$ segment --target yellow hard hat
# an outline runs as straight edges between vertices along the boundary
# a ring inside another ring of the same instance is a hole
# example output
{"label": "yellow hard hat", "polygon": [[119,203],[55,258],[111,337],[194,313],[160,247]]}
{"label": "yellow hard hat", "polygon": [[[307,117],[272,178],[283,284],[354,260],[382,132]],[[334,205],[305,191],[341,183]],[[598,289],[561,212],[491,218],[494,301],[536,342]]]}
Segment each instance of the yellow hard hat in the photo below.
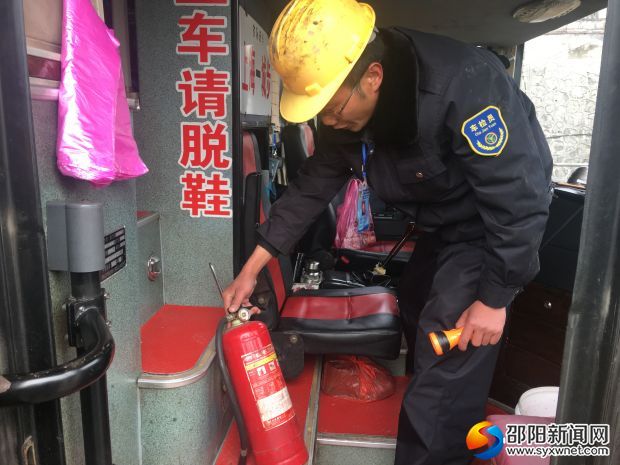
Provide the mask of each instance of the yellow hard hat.
{"label": "yellow hard hat", "polygon": [[280,110],[283,118],[291,122],[302,122],[310,119],[319,113],[337,91],[363,52],[373,32],[375,21],[375,11],[368,5],[352,0],[292,0],[280,14],[270,34],[270,50],[271,62],[282,79],[284,88],[280,103]]}

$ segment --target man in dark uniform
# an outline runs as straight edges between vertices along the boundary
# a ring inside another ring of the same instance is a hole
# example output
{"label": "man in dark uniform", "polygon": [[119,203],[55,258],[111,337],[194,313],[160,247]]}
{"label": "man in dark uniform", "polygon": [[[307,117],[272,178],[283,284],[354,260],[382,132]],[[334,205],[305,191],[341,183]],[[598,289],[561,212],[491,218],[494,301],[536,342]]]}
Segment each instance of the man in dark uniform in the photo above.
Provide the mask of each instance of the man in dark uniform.
{"label": "man in dark uniform", "polygon": [[[552,159],[532,105],[491,52],[444,37],[398,28],[376,30],[367,6],[351,0],[297,0],[288,5],[276,23],[270,37],[272,61],[286,84],[280,107],[284,118],[297,123],[318,114],[321,124],[316,152],[305,164],[282,198],[272,206],[269,220],[259,228],[259,245],[236,279],[225,291],[225,304],[232,311],[247,304],[259,271],[272,256],[291,251],[299,239],[352,174],[362,179],[364,170],[370,187],[381,199],[412,215],[423,232],[400,283],[399,304],[409,348],[413,353],[413,375],[401,408],[396,454],[396,465],[464,465],[472,459],[465,445],[466,432],[482,419],[508,308],[517,293],[539,272],[537,252],[545,226],[550,201]],[[307,54],[307,43],[332,35],[351,67],[333,71],[333,60],[327,55],[325,69],[321,71],[321,50]],[[435,355],[426,336],[428,332],[463,327],[459,348],[442,357]],[[352,58],[347,37],[364,40],[365,48]],[[321,72],[329,74],[328,82],[320,82]],[[369,157],[362,162],[364,144]]]}

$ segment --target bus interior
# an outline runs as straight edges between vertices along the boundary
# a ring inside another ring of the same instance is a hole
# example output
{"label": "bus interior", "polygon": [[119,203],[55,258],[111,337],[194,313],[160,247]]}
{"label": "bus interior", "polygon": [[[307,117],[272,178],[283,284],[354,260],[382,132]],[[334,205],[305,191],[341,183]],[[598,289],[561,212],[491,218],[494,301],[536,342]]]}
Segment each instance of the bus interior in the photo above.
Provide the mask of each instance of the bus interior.
{"label": "bus interior", "polygon": [[[268,34],[287,0],[92,0],[93,9],[119,39],[122,74],[116,76],[130,111],[133,136],[148,172],[133,179],[78,179],[71,165],[61,174],[58,150],[62,48],[67,37],[62,0],[3,0],[0,10],[0,414],[0,462],[4,465],[231,465],[239,462],[239,434],[217,359],[215,331],[225,312],[208,264],[213,264],[222,286],[232,281],[256,244],[255,229],[313,151],[320,132],[315,121],[290,125],[280,118],[278,104],[281,82],[269,62]],[[400,26],[455,38],[494,51],[515,81],[520,82],[526,42],[607,8],[607,22],[587,185],[579,176],[555,180],[550,215],[539,253],[541,270],[511,305],[487,406],[487,419],[497,425],[520,421],[514,408],[525,391],[542,386],[560,386],[558,414],[547,422],[611,424],[611,443],[619,441],[617,402],[620,390],[616,269],[620,188],[614,176],[619,143],[607,121],[614,121],[620,99],[620,0],[507,0],[500,2],[368,0],[377,13],[377,27]],[[376,198],[371,198],[377,243],[359,250],[333,247],[341,192],[308,230],[291,255],[274,258],[261,274],[253,301],[263,309],[258,318],[269,327],[309,456],[308,465],[393,464],[400,403],[410,377],[394,289],[416,243],[415,219]],[[321,390],[325,367],[338,357],[366,357],[391,372],[395,393],[383,400],[365,403],[331,396]],[[619,463],[620,452],[612,448],[611,456],[590,461],[568,457],[554,458],[555,465]],[[502,456],[475,464],[551,464],[549,458],[525,462]],[[200,74],[207,89],[206,108],[191,102]],[[84,119],[94,122],[108,109],[80,106]],[[208,17],[205,37],[192,31],[192,19]],[[103,250],[72,252],[73,242],[98,249],[97,238],[103,239]],[[104,261],[104,269],[87,267],[94,260]],[[97,51],[82,56],[93,66]],[[387,270],[384,276],[373,272],[378,263]]]}

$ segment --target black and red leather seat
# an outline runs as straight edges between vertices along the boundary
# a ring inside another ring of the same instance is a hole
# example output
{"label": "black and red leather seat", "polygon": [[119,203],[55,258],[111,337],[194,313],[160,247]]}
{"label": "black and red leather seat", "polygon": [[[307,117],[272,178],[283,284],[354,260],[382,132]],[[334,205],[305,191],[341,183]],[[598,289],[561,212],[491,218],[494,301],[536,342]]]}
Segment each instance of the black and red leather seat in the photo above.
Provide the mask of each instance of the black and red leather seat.
{"label": "black and red leather seat", "polygon": [[[259,278],[256,293],[261,295],[263,311],[259,318],[267,323],[271,330],[301,335],[305,352],[316,354],[348,354],[374,356],[384,358],[396,358],[400,352],[401,328],[396,295],[384,287],[366,287],[362,288],[306,290],[290,293],[292,275],[289,257],[281,256],[271,260]],[[244,172],[246,179],[243,217],[245,228],[244,248],[246,257],[255,246],[255,229],[251,227],[266,218],[270,206],[265,187],[266,173],[258,176],[260,163],[256,139],[253,134],[246,132],[243,137],[244,158]]]}

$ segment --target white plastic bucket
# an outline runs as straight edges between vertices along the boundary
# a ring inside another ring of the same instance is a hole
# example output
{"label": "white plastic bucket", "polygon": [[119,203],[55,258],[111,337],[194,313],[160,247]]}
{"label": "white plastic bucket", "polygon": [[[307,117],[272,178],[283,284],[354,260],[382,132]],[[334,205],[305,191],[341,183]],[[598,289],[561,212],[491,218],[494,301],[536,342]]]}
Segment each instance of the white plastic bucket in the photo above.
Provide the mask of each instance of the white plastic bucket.
{"label": "white plastic bucket", "polygon": [[532,416],[549,417],[555,418],[558,400],[559,391],[559,387],[551,386],[545,386],[531,389],[522,394],[515,408],[515,414],[518,415]]}

